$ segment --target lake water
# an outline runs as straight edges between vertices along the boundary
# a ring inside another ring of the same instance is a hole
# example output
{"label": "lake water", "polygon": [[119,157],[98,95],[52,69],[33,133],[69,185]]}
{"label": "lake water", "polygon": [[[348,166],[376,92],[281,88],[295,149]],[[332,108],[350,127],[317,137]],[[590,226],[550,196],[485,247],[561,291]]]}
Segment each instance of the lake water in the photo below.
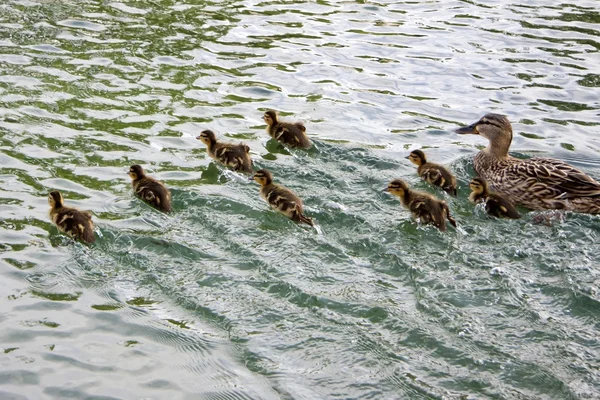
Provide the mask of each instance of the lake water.
{"label": "lake water", "polygon": [[[514,126],[513,154],[559,157],[600,179],[600,15],[597,1],[585,0],[564,4],[546,0],[512,1],[118,1],[4,0],[0,12],[0,399],[600,399],[600,221],[597,216],[570,214],[547,225],[534,223],[534,212],[517,221],[491,220],[467,201],[473,155],[486,143],[482,138],[458,136],[452,130],[491,112],[507,114]],[[443,196],[420,181],[406,157],[415,148],[426,148],[429,159],[448,165],[459,177],[459,198],[447,200],[460,225],[444,234],[415,224],[396,199],[381,191],[392,178],[404,178],[418,188]],[[300,226],[269,210],[259,196],[258,184],[213,164],[196,135],[210,128],[220,137],[249,144],[256,167],[271,169],[276,180],[298,192],[319,229]],[[50,223],[46,198],[50,190],[61,190],[68,204],[93,211],[98,241],[92,247],[71,242]],[[173,189],[174,213],[164,216],[133,197],[127,171],[136,162]],[[285,119],[304,121],[315,148],[288,151],[269,140],[261,116],[269,107],[278,110]]]}

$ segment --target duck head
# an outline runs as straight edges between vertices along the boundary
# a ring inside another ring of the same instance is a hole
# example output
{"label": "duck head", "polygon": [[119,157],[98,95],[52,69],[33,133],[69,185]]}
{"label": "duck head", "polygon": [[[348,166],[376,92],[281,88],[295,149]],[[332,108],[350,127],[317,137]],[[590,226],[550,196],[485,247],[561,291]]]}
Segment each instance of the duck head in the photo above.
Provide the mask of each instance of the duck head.
{"label": "duck head", "polygon": [[484,178],[479,177],[475,177],[470,181],[469,186],[472,192],[478,195],[484,194],[488,192],[488,185]]}
{"label": "duck head", "polygon": [[422,164],[426,163],[426,157],[423,151],[419,150],[413,150],[406,158],[410,160],[410,161],[418,166],[422,165]]}
{"label": "duck head", "polygon": [[408,184],[404,181],[400,179],[396,179],[392,181],[391,181],[385,191],[389,192],[393,195],[400,197],[404,197],[408,192],[409,188]]}
{"label": "duck head", "polygon": [[128,174],[132,180],[136,180],[141,179],[145,177],[145,173],[143,169],[140,165],[132,165],[129,170]]}
{"label": "duck head", "polygon": [[262,170],[259,170],[254,174],[252,178],[262,186],[264,186],[272,183],[273,179],[272,175],[269,170],[264,169],[260,169]]}
{"label": "duck head", "polygon": [[277,114],[274,110],[267,110],[263,116],[263,119],[268,126],[271,126],[278,123],[278,119]]}
{"label": "duck head", "polygon": [[454,131],[459,134],[476,134],[484,137],[489,140],[490,145],[488,147],[495,155],[502,156],[506,156],[508,153],[508,149],[512,141],[513,135],[511,124],[506,116],[492,113],[489,113],[485,115],[478,121],[468,126],[457,129]]}
{"label": "duck head", "polygon": [[216,143],[216,137],[213,131],[209,130],[205,130],[201,132],[201,134],[196,138],[208,146],[211,146]]}
{"label": "duck head", "polygon": [[53,191],[49,193],[48,198],[48,202],[51,208],[55,208],[54,209],[62,207],[64,204],[64,200],[62,194],[58,191]]}

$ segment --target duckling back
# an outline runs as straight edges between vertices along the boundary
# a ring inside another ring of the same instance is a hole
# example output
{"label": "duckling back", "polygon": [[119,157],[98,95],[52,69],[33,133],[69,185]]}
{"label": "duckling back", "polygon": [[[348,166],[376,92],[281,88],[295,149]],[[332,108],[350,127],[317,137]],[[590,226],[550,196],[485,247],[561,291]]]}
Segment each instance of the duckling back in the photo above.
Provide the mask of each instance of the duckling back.
{"label": "duckling back", "polygon": [[303,205],[302,200],[298,197],[290,190],[282,186],[274,184],[270,184],[262,187],[260,192],[262,197],[270,206],[294,221],[305,223],[311,226],[315,226],[312,218],[306,217],[303,213]]}
{"label": "duckling back", "polygon": [[282,143],[292,147],[308,148],[311,147],[311,143],[307,135],[305,126],[300,122],[292,123],[280,122],[268,128],[270,136]]}
{"label": "duckling back", "polygon": [[485,209],[487,213],[498,218],[506,218],[517,219],[521,218],[521,216],[513,204],[509,200],[502,196],[498,194],[494,193],[489,193],[485,199]]}
{"label": "duckling back", "polygon": [[415,218],[417,218],[424,224],[432,224],[442,232],[446,231],[446,219],[455,227],[457,226],[455,219],[451,216],[450,211],[446,203],[428,194],[419,192],[411,191],[409,195],[409,198],[406,204]]}
{"label": "duckling back", "polygon": [[250,147],[242,143],[238,144],[222,143],[217,143],[212,150],[213,157],[223,164],[232,168],[236,171],[251,173],[253,172],[252,161],[250,154]]}
{"label": "duckling back", "polygon": [[455,196],[457,195],[456,179],[452,173],[446,168],[437,164],[426,162],[418,167],[417,172],[419,176],[430,184],[441,188],[450,195]]}
{"label": "duckling back", "polygon": [[60,231],[75,239],[89,243],[93,243],[95,240],[94,227],[90,213],[86,211],[82,211],[69,207],[62,207],[57,210],[51,210],[50,213],[52,220]]}
{"label": "duckling back", "polygon": [[168,189],[161,183],[152,178],[146,177],[132,182],[133,188],[136,195],[148,204],[162,211],[167,213],[171,211],[171,195]]}

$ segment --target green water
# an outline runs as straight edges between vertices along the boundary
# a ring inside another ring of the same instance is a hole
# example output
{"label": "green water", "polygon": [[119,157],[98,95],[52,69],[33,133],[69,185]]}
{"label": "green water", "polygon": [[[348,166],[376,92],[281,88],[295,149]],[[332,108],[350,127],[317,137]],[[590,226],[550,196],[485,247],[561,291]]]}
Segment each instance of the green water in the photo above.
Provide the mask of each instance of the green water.
{"label": "green water", "polygon": [[[490,111],[507,114],[515,126],[514,154],[558,156],[600,179],[599,91],[600,16],[597,1],[583,0],[570,5],[538,0],[524,2],[266,1],[114,1],[9,0],[0,4],[0,393],[1,399],[460,399],[591,399],[600,397],[600,263],[598,217],[570,214],[548,226],[534,223],[534,212],[517,221],[493,221],[467,201],[473,156],[484,143],[480,138],[458,136],[452,131]],[[402,177],[420,189],[438,193],[419,180],[405,156],[414,148],[426,148],[430,159],[449,165],[459,179],[459,198],[447,200],[460,225],[442,235],[433,228],[417,226],[396,199],[381,191],[391,179]],[[213,164],[196,136],[207,127],[226,139],[248,143],[257,168],[266,168],[304,199],[307,215],[316,219],[319,229],[300,226],[269,210],[260,198],[257,184]],[[50,223],[46,198],[50,190],[62,190],[68,204],[93,211],[98,240],[92,247],[71,242]],[[126,170],[137,162],[172,188],[174,213],[163,216],[133,197]],[[268,140],[261,117],[266,108],[278,109],[287,120],[303,120],[315,145],[310,151],[286,150]]]}

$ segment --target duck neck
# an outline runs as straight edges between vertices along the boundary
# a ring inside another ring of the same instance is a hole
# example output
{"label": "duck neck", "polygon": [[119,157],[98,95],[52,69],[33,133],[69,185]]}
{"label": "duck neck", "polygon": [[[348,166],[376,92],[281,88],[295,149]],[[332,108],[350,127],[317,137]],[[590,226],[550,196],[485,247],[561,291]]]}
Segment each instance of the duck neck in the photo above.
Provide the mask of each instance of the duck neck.
{"label": "duck neck", "polygon": [[499,159],[508,157],[508,151],[510,147],[512,138],[512,134],[508,137],[496,137],[489,139],[489,143],[485,151],[486,153],[495,158],[499,158]]}
{"label": "duck neck", "polygon": [[408,207],[408,203],[409,205],[411,195],[410,190],[405,190],[403,195],[400,196],[400,200],[402,204],[406,207]]}

